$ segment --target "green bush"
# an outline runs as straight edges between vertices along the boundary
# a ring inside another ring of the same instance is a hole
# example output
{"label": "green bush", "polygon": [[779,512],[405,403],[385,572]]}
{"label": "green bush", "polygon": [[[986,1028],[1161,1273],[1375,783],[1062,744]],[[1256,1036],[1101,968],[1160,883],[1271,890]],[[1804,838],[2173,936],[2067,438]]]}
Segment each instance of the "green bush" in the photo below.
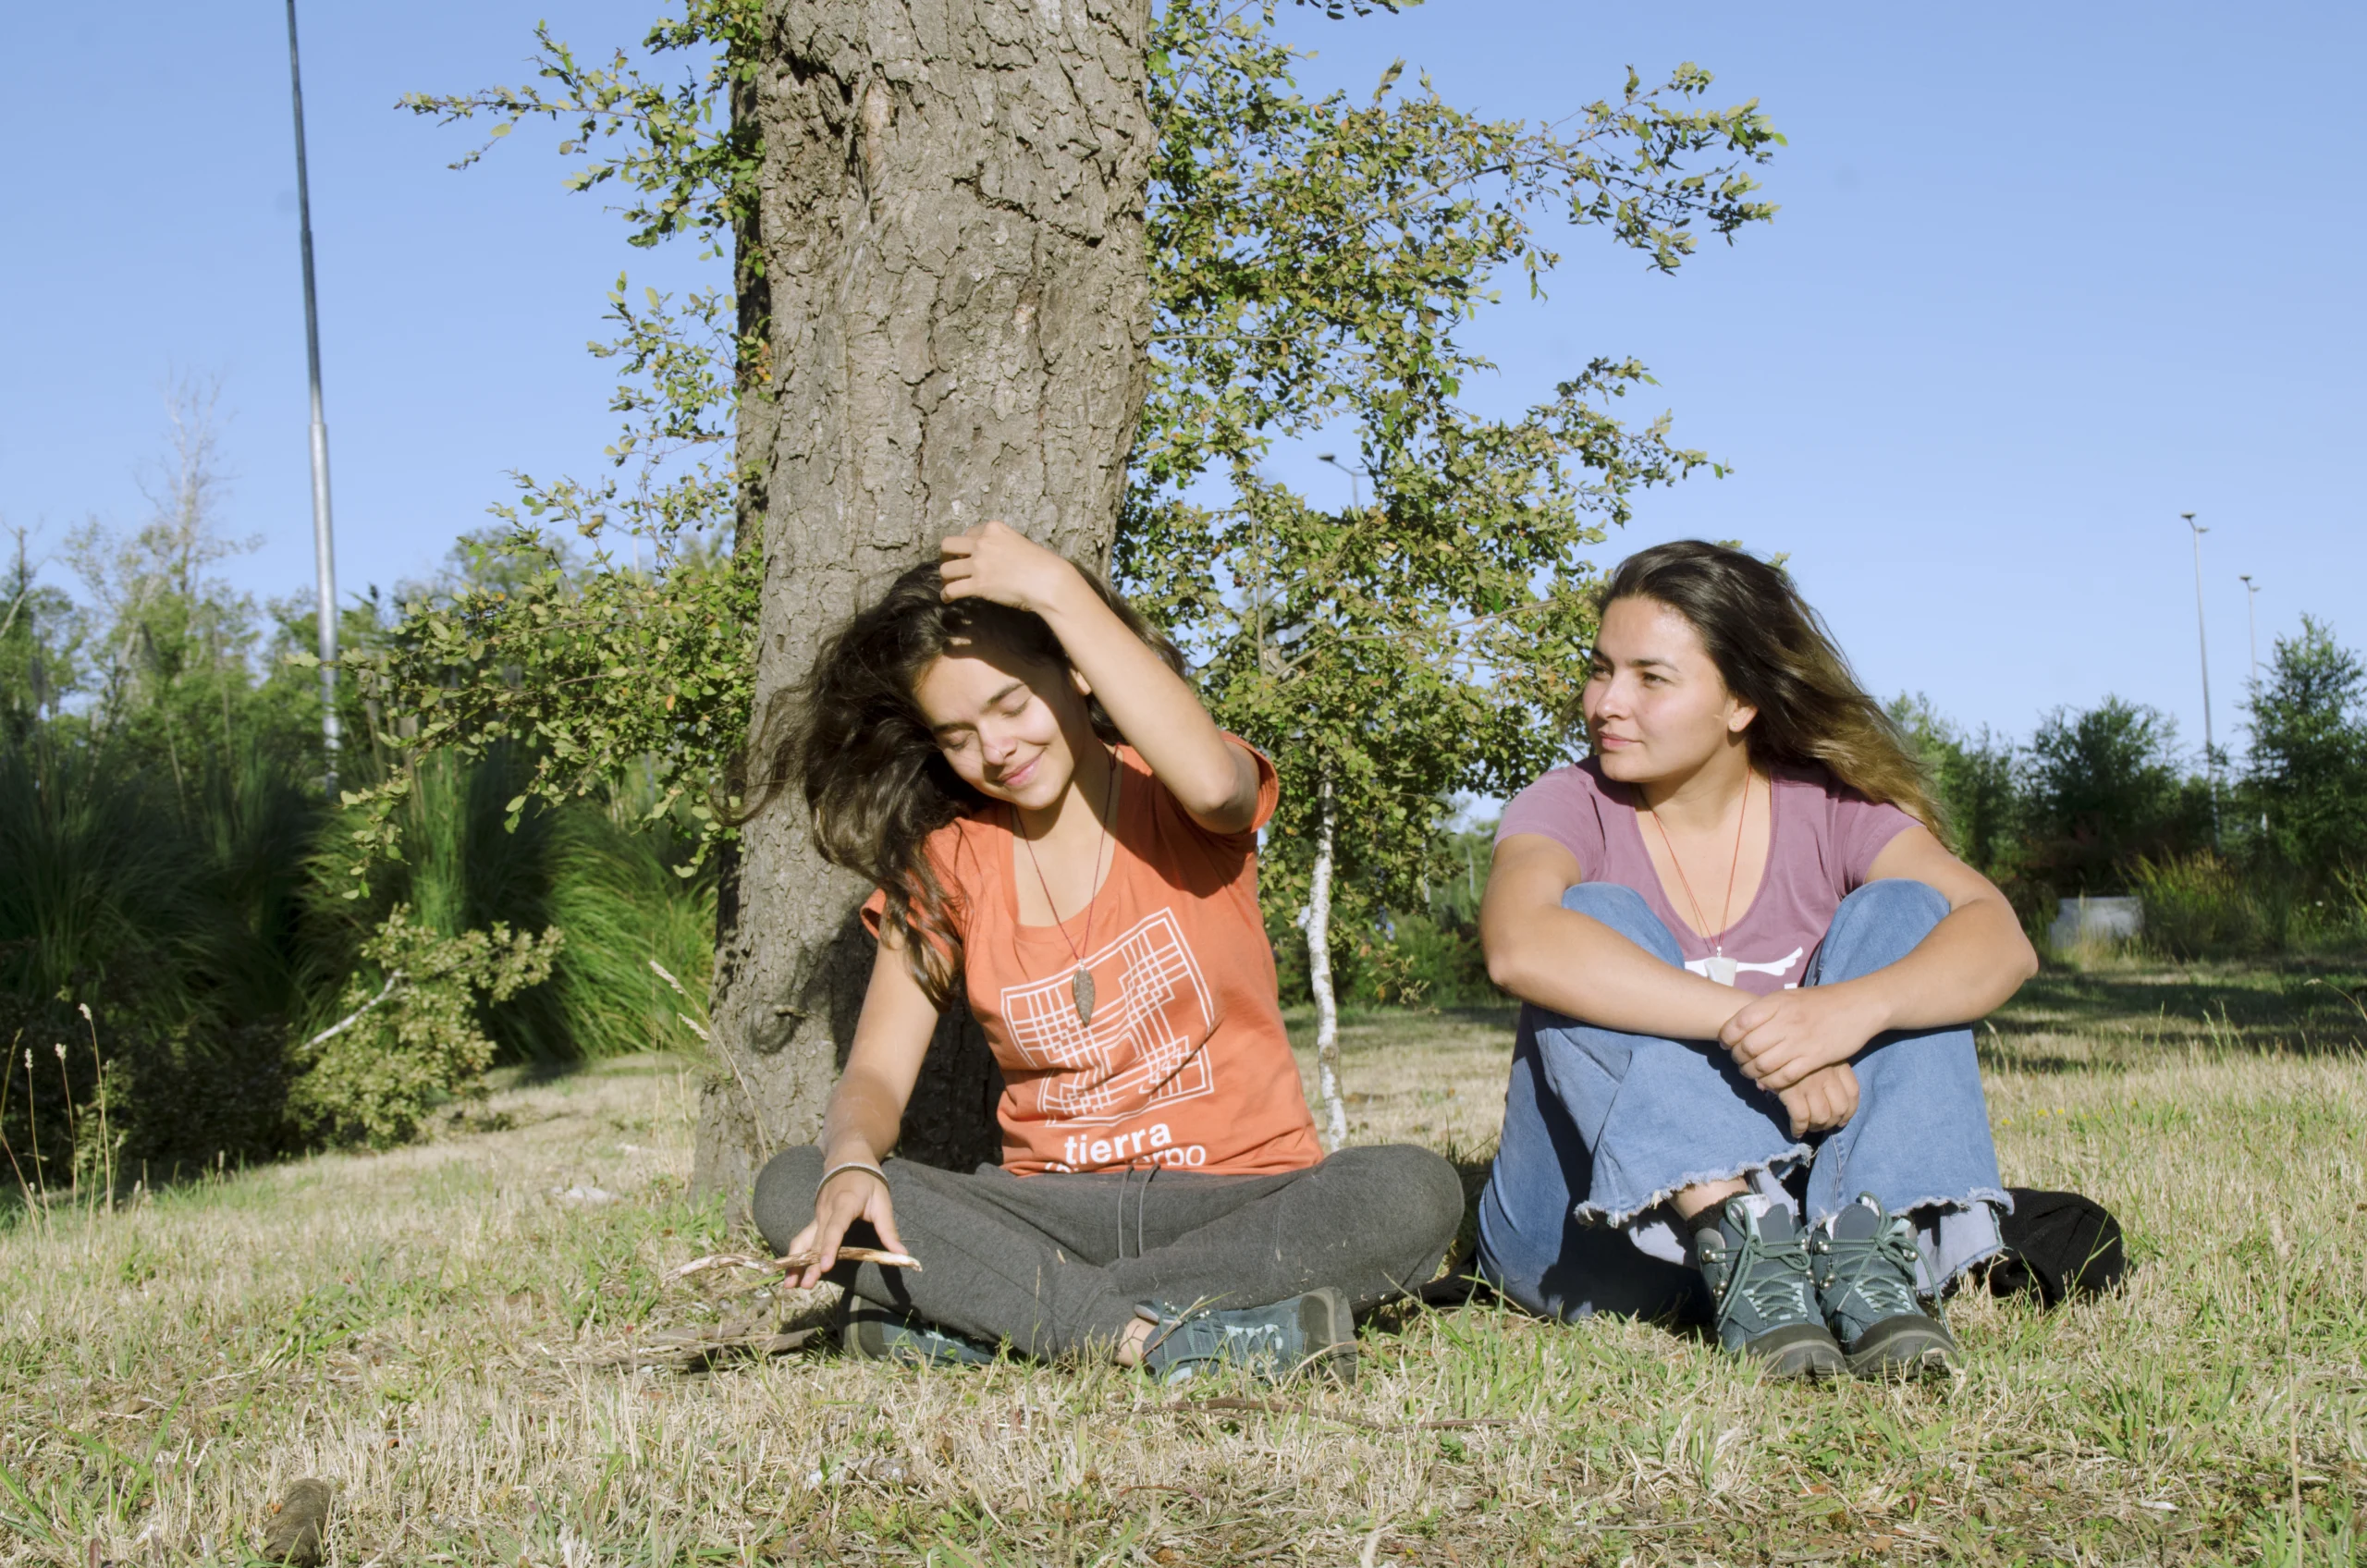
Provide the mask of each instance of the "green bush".
{"label": "green bush", "polygon": [[2130,884],[2142,903],[2144,945],[2173,960],[2241,956],[2283,946],[2290,902],[2272,892],[2266,899],[2255,879],[2213,851],[2201,851],[2160,860],[2139,859],[2129,872]]}
{"label": "green bush", "polygon": [[361,951],[364,965],[351,976],[340,1003],[344,1016],[293,1052],[303,1071],[291,1088],[289,1109],[297,1123],[325,1141],[361,1140],[379,1148],[408,1141],[436,1105],[477,1089],[496,1050],[478,1021],[479,999],[497,1004],[547,979],[562,939],[555,928],[537,935],[514,934],[502,923],[449,937],[414,921],[407,905],[398,905]]}
{"label": "green bush", "polygon": [[1364,983],[1354,999],[1379,1004],[1403,1003],[1441,1007],[1496,1004],[1506,999],[1489,978],[1476,925],[1465,920],[1417,913],[1393,915],[1383,932],[1377,932],[1362,968]]}
{"label": "green bush", "polygon": [[[566,934],[549,982],[485,1006],[482,1021],[500,1060],[551,1065],[698,1044],[685,1016],[704,1024],[715,918],[713,877],[679,876],[690,840],[668,815],[650,821],[653,790],[569,801],[557,807],[529,798],[510,822],[510,809],[532,773],[532,753],[505,743],[472,763],[440,753],[421,759],[412,790],[396,816],[401,859],[372,868],[369,898],[345,900],[344,838],[329,833],[318,870],[320,908],[344,922],[350,953],[397,903],[408,904],[417,924],[448,937],[502,923],[514,929],[557,928]],[[661,977],[653,962],[680,981],[680,994]],[[313,1028],[343,1013],[324,1008]],[[338,826],[349,830],[357,815],[349,811]]]}

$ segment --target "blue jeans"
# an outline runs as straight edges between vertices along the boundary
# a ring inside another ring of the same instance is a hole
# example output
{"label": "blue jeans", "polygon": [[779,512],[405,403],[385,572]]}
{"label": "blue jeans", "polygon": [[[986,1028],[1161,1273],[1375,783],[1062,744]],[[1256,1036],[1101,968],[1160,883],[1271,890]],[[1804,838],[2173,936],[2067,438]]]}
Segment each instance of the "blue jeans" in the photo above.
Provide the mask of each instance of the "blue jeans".
{"label": "blue jeans", "polygon": [[[1935,1291],[1998,1247],[1997,1214],[2011,1207],[1998,1172],[1969,1026],[1879,1035],[1850,1061],[1861,1085],[1859,1109],[1843,1128],[1795,1140],[1779,1098],[1749,1083],[1716,1042],[1685,1042],[1598,1028],[1529,1006],[1521,1012],[1499,1151],[1478,1208],[1479,1270],[1511,1299],[1532,1311],[1568,1318],[1596,1311],[1706,1317],[1708,1300],[1665,1199],[1688,1185],[1740,1177],[1817,1224],[1864,1193],[1918,1219],[1925,1287]],[[1893,879],[1866,884],[1843,900],[1804,978],[1809,986],[1852,979],[1896,963],[1948,913],[1945,900],[1926,884]],[[1594,918],[1674,967],[1683,962],[1678,943],[1639,894],[1621,885],[1588,884],[1568,889],[1564,906]]]}

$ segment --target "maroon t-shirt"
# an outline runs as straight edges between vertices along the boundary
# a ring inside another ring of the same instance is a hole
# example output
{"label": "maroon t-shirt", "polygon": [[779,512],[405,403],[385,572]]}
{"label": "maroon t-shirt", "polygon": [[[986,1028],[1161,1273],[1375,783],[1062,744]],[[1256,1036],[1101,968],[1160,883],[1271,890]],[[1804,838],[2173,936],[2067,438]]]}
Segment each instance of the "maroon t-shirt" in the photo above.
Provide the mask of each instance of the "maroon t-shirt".
{"label": "maroon t-shirt", "polygon": [[[1915,824],[1915,818],[1895,806],[1875,802],[1836,783],[1823,769],[1778,768],[1772,779],[1769,860],[1755,897],[1723,937],[1723,957],[1738,962],[1734,985],[1760,995],[1800,984],[1842,899],[1868,880],[1873,860],[1898,832]],[[1549,772],[1513,798],[1502,815],[1496,841],[1527,833],[1549,838],[1571,851],[1586,882],[1609,882],[1636,889],[1674,936],[1690,971],[1708,974],[1712,949],[1672,907],[1648,853],[1630,787],[1604,778],[1595,759]]]}

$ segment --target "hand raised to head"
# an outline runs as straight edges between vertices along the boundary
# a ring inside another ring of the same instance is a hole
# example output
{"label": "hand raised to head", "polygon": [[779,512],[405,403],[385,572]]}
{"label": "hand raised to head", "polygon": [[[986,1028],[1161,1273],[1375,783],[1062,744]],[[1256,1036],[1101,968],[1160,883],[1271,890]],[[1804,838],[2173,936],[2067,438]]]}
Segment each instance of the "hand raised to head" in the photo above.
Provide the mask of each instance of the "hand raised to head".
{"label": "hand raised to head", "polygon": [[940,545],[940,571],[943,582],[942,596],[948,603],[974,596],[1042,615],[1064,591],[1080,581],[1074,568],[1059,555],[1030,540],[1000,521],[990,521],[965,533],[943,539]]}

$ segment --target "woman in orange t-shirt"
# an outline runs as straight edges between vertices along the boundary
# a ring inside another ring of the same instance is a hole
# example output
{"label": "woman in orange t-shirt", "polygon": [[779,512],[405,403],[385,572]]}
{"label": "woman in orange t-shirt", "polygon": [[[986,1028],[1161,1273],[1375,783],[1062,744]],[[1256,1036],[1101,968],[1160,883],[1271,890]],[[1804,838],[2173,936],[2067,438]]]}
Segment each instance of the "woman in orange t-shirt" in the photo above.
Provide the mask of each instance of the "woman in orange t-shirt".
{"label": "woman in orange t-shirt", "polygon": [[[1354,1377],[1354,1314],[1429,1280],[1464,1214],[1458,1178],[1435,1152],[1400,1145],[1320,1152],[1288,1046],[1255,884],[1257,835],[1277,803],[1271,764],[1213,723],[1182,677],[1177,654],[1100,582],[998,522],[944,542],[941,563],[908,571],[825,647],[777,772],[801,782],[823,853],[878,885],[864,913],[880,945],[845,1069],[827,1108],[820,1144],[779,1154],[759,1173],[752,1207],[760,1230],[783,1253],[813,1253],[797,1283],[830,1279],[849,1292],[843,1343],[857,1354],[937,1361],[991,1360],[999,1344],[1028,1356],[1103,1355],[1174,1380],[1220,1362],[1274,1376],[1308,1367]],[[980,1024],[1002,1070],[1002,1164],[961,1174],[888,1158],[940,1013],[959,998]],[[925,1269],[840,1259],[841,1243],[915,1255]]]}

